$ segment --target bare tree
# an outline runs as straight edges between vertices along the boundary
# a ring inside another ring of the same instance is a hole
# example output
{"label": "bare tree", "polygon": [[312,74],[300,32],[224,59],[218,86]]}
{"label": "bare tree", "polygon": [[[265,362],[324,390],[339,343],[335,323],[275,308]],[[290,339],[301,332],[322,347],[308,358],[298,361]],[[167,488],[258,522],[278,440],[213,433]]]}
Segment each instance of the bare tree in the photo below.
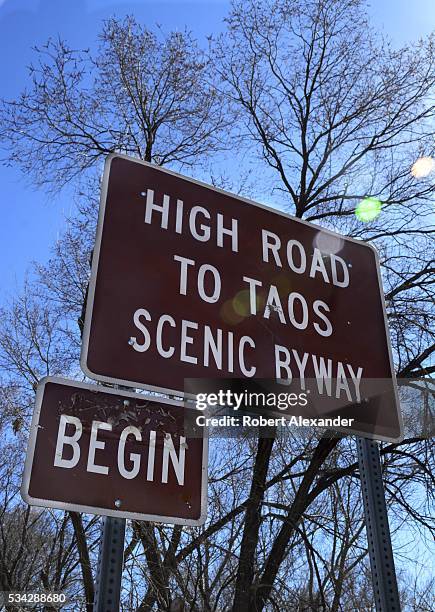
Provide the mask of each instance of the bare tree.
{"label": "bare tree", "polygon": [[[435,369],[428,361],[435,348],[433,333],[434,270],[433,247],[434,228],[432,206],[434,187],[431,177],[416,179],[410,172],[413,162],[421,156],[433,154],[433,136],[435,61],[433,36],[408,47],[395,49],[370,28],[361,0],[252,1],[235,4],[228,20],[228,31],[216,46],[216,58],[227,95],[235,112],[243,117],[242,128],[247,144],[270,169],[275,188],[290,211],[310,221],[319,221],[332,229],[375,244],[380,251],[398,372],[403,375],[425,375]],[[368,196],[380,201],[382,213],[368,223],[361,222],[355,215],[357,204]]]}
{"label": "bare tree", "polygon": [[[0,458],[0,585],[3,591],[52,592],[62,592],[75,601],[76,609],[86,610],[90,608],[81,604],[83,579],[81,572],[80,546],[77,540],[77,530],[71,520],[71,513],[34,509],[22,502],[19,496],[20,475],[23,462],[23,436],[19,432],[1,449]],[[96,535],[95,530],[96,517],[84,523],[80,520],[80,526],[92,552],[95,548]]]}
{"label": "bare tree", "polygon": [[39,185],[59,188],[92,167],[110,152],[123,152],[160,164],[174,163],[183,166],[198,164],[201,158],[222,147],[221,132],[224,122],[218,94],[213,82],[210,63],[189,32],[173,32],[167,35],[160,31],[154,32],[141,25],[131,16],[121,21],[112,18],[104,23],[100,36],[99,51],[94,55],[88,50],[76,51],[61,40],[50,40],[43,48],[35,49],[38,59],[30,68],[31,86],[16,100],[4,102],[1,109],[1,139],[10,148],[6,155],[7,162],[16,164]]}

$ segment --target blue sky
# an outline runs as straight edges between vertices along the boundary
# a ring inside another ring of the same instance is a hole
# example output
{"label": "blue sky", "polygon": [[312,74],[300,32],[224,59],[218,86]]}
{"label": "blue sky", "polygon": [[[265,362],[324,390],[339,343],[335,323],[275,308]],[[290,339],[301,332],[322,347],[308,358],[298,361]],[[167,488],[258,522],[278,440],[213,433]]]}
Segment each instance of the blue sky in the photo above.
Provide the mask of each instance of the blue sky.
{"label": "blue sky", "polygon": [[[0,0],[0,97],[11,99],[17,96],[27,84],[27,67],[32,60],[32,46],[44,43],[50,37],[62,36],[72,46],[78,48],[93,46],[103,19],[113,15],[120,16],[131,13],[149,26],[159,22],[166,30],[188,27],[200,39],[222,28],[222,21],[228,10],[230,3],[225,0],[194,0],[187,2],[180,0],[123,0],[116,2],[105,0]],[[62,230],[65,215],[72,210],[71,191],[65,190],[54,198],[41,191],[36,191],[16,168],[0,166],[1,200],[0,242],[2,246],[0,262],[1,291],[0,302],[19,291],[30,263],[34,260],[43,262],[47,259],[51,245]],[[433,0],[375,0],[370,10],[374,25],[379,28],[398,45],[428,33],[435,27],[435,4]]]}

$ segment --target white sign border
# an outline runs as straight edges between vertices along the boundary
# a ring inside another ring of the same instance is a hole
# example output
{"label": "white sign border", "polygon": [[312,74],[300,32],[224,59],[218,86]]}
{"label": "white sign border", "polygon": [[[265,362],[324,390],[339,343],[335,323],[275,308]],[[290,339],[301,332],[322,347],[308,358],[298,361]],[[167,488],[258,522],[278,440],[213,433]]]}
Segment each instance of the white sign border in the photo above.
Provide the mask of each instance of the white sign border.
{"label": "white sign border", "polygon": [[149,401],[166,404],[173,406],[183,407],[183,403],[165,398],[130,392],[113,388],[80,382],[55,376],[46,376],[39,382],[36,393],[35,406],[32,419],[24,469],[20,491],[22,499],[29,505],[55,509],[93,514],[133,520],[189,526],[200,526],[205,523],[207,515],[208,491],[208,435],[204,430],[201,478],[201,507],[199,519],[194,519],[137,513],[120,510],[116,510],[32,497],[29,493],[29,489],[37,436],[39,428],[39,420],[46,383],[60,384],[79,389],[84,389],[102,393],[108,393],[123,397],[128,397],[143,401]]}
{"label": "white sign border", "polygon": [[148,162],[119,153],[111,153],[106,157],[101,187],[100,203],[95,242],[92,261],[81,347],[80,366],[85,375],[91,379],[101,382],[139,388],[179,398],[185,397],[184,391],[146,384],[135,381],[114,378],[94,373],[87,366],[90,333],[99,261],[111,164],[114,158],[119,158],[151,168],[158,171],[201,186],[216,192],[238,200],[244,203],[296,222],[346,241],[351,242],[370,249],[374,254],[378,283],[379,293],[384,321],[384,328],[388,351],[392,383],[394,391],[395,406],[399,424],[399,437],[392,437],[353,431],[354,435],[360,435],[369,439],[391,442],[400,442],[403,438],[403,423],[398,395],[386,309],[385,301],[381,277],[378,251],[372,244],[343,235],[270,207],[231,193],[221,189]]}

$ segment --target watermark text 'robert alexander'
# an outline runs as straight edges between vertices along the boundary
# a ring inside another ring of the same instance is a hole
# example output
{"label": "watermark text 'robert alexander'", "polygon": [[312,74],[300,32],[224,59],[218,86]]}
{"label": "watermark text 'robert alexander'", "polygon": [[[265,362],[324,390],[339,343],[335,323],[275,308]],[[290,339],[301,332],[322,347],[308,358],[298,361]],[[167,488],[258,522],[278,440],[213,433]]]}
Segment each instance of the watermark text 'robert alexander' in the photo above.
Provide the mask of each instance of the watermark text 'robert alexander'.
{"label": "watermark text 'robert alexander'", "polygon": [[200,415],[195,418],[196,425],[200,427],[221,427],[225,428],[238,427],[290,427],[294,426],[304,428],[312,427],[329,428],[341,428],[352,427],[355,419],[351,418],[349,419],[338,416],[331,418],[305,418],[301,416],[281,417],[269,417],[248,415],[244,415],[240,417],[235,416],[225,415],[218,417],[207,417],[204,415]]}

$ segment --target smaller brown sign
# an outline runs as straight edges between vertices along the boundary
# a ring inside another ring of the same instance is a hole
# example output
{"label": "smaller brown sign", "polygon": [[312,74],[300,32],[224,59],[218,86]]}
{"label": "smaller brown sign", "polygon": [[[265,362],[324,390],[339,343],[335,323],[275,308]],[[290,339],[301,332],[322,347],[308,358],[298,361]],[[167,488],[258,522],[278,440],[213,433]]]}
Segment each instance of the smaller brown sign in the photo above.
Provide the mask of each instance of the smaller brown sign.
{"label": "smaller brown sign", "polygon": [[24,501],[32,505],[133,519],[185,525],[202,525],[206,516],[208,443],[206,438],[188,439],[184,433],[186,409],[182,403],[114,389],[79,383],[60,378],[46,377],[38,385],[21,491]]}

